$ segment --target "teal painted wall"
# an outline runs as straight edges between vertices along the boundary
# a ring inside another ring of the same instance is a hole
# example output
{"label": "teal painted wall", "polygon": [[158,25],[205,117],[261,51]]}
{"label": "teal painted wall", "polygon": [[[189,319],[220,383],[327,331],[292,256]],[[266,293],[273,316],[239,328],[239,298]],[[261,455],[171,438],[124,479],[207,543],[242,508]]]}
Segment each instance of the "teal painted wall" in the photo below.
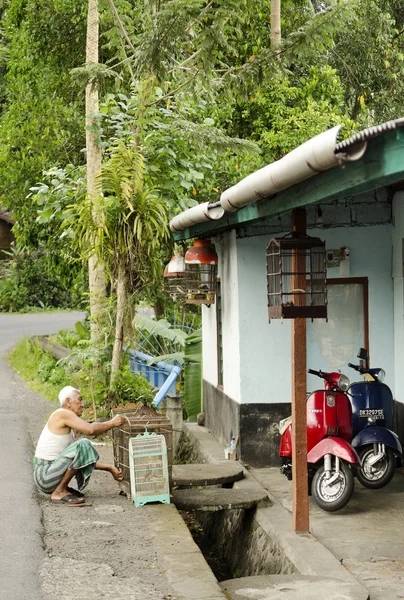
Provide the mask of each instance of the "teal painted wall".
{"label": "teal painted wall", "polygon": [[[290,322],[273,321],[268,325],[266,297],[266,279],[265,248],[272,235],[237,240],[240,340],[240,399],[242,403],[266,403],[289,402],[291,398],[291,339]],[[309,230],[310,235],[319,237],[325,241],[328,248],[339,248],[347,245],[350,249],[350,277],[369,277],[369,327],[371,362],[373,366],[383,367],[387,373],[386,381],[394,390],[394,347],[393,312],[392,247],[392,225],[377,225],[364,227],[352,227]],[[328,277],[339,277],[339,268],[329,269]],[[355,372],[350,370],[345,373],[352,378]],[[316,365],[309,365],[316,369]]]}

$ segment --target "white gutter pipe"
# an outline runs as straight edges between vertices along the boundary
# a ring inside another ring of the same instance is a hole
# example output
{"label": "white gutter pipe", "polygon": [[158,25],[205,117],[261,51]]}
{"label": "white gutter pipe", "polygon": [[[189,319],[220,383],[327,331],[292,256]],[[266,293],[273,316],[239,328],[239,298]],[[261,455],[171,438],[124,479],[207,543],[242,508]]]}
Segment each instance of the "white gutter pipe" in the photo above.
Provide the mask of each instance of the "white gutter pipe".
{"label": "white gutter pipe", "polygon": [[359,160],[366,151],[367,141],[360,142],[345,153],[335,153],[338,132],[341,126],[339,125],[322,133],[307,141],[277,161],[268,165],[246,177],[238,183],[223,192],[219,202],[214,204],[202,204],[185,211],[170,221],[170,229],[176,232],[181,231],[197,223],[222,218],[224,212],[233,212],[257,200],[270,197],[277,193],[332,167],[343,161]]}
{"label": "white gutter pipe", "polygon": [[[223,192],[219,202],[226,211],[233,212],[252,202],[275,195],[278,192],[290,187],[334,166],[341,160],[347,160],[347,155],[336,157],[335,148],[340,125],[318,135],[304,143],[277,161],[264,167]],[[366,141],[360,150],[356,149],[357,159],[366,151]]]}
{"label": "white gutter pipe", "polygon": [[171,220],[169,224],[171,231],[176,232],[181,231],[198,223],[199,223],[211,220],[219,220],[224,214],[225,210],[219,203],[211,204],[205,201],[205,203],[197,205],[185,211]]}

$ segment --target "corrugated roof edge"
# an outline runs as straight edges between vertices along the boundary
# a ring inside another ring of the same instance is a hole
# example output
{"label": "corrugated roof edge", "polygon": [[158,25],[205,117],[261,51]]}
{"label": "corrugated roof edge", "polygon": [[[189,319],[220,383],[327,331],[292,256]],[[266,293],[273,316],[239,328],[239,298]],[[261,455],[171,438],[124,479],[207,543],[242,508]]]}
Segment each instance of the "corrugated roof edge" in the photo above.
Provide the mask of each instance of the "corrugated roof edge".
{"label": "corrugated roof edge", "polygon": [[359,143],[375,138],[383,134],[384,132],[393,130],[404,127],[404,118],[397,118],[399,119],[391,120],[386,122],[360,131],[349,138],[336,144],[335,150],[335,154],[343,152]]}

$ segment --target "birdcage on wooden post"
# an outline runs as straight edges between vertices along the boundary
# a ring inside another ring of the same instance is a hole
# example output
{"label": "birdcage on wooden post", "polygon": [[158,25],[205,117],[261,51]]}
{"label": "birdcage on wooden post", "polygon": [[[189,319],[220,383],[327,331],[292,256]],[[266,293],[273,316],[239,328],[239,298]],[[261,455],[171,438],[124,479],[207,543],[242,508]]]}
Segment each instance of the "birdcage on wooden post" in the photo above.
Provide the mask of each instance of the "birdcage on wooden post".
{"label": "birdcage on wooden post", "polygon": [[281,238],[273,238],[269,243],[266,250],[268,315],[269,319],[322,318],[327,318],[326,254],[325,243],[318,238],[313,238],[298,232],[293,232]]}

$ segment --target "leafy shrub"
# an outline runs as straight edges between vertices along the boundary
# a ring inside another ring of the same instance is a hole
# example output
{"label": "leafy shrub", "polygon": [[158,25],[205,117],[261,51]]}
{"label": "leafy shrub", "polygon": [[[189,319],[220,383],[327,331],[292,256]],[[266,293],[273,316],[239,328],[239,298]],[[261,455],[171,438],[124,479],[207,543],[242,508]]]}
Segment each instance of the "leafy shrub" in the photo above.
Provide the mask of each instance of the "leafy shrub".
{"label": "leafy shrub", "polygon": [[65,278],[59,273],[56,265],[49,265],[49,258],[44,250],[32,251],[24,248],[20,249],[14,248],[9,254],[10,258],[6,266],[4,276],[0,280],[0,310],[11,311],[20,311],[30,307],[44,308],[55,307],[63,308],[76,307],[81,303],[82,286],[80,278],[74,279],[74,269],[72,276]]}
{"label": "leafy shrub", "polygon": [[75,325],[75,330],[68,329],[60,330],[56,336],[53,336],[53,340],[57,343],[65,347],[72,349],[76,347],[78,343],[82,340],[86,340],[90,339],[90,330],[88,326],[79,321]]}
{"label": "leafy shrub", "polygon": [[56,361],[51,355],[46,352],[43,352],[40,357],[38,368],[38,375],[39,379],[43,382],[48,382],[56,366]]}
{"label": "leafy shrub", "polygon": [[119,404],[135,403],[140,401],[146,404],[151,404],[155,394],[154,388],[151,385],[140,373],[131,373],[129,365],[122,366],[112,384],[113,390],[116,395],[116,402]]}

